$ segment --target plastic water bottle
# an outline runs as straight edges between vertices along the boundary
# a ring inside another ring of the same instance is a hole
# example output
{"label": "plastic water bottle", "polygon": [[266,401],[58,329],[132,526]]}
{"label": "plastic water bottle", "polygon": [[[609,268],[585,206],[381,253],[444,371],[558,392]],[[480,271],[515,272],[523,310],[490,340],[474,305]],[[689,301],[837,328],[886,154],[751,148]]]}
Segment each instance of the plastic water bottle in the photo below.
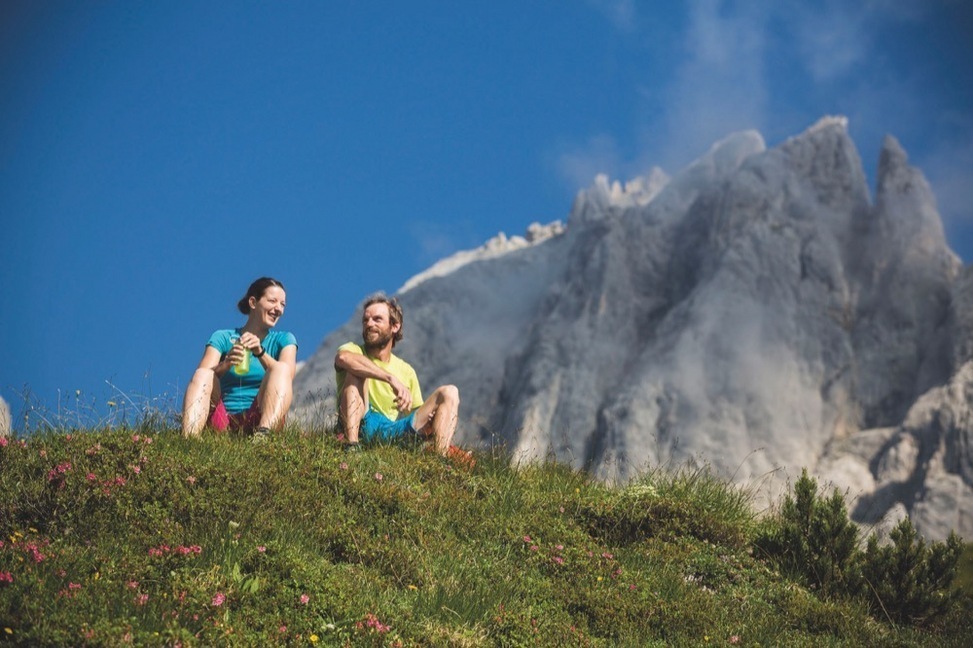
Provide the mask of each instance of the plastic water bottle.
{"label": "plastic water bottle", "polygon": [[[244,375],[248,374],[250,370],[251,352],[249,349],[243,349],[243,357],[237,364],[233,366],[232,371],[237,375]],[[238,344],[238,339],[234,340],[234,345]]]}

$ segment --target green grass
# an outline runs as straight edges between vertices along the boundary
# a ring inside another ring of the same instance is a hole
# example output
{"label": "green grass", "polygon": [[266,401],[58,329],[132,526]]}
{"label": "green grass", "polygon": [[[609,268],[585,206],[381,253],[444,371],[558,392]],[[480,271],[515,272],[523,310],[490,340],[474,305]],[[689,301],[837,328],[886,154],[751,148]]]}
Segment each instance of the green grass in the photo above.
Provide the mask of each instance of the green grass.
{"label": "green grass", "polygon": [[[497,646],[965,646],[972,630],[970,598],[953,614],[922,630],[895,627],[871,618],[863,602],[825,600],[779,574],[751,548],[757,527],[747,494],[703,471],[653,471],[625,489],[612,489],[554,462],[514,470],[503,453],[481,454],[473,471],[457,468],[428,453],[388,447],[347,455],[329,434],[290,430],[262,447],[224,435],[187,442],[174,430],[141,425],[135,430],[45,433],[0,448],[0,643],[35,646],[210,645]],[[968,549],[958,582],[969,588],[973,570]]]}

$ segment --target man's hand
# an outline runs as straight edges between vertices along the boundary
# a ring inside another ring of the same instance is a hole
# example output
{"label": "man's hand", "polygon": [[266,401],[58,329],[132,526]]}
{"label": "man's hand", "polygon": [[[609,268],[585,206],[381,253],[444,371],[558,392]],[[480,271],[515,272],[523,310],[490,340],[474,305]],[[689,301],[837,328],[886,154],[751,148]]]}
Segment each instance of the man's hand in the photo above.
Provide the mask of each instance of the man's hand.
{"label": "man's hand", "polygon": [[407,413],[411,411],[412,407],[412,397],[411,392],[407,386],[395,376],[391,376],[389,383],[393,390],[395,395],[395,404],[398,410],[403,413]]}

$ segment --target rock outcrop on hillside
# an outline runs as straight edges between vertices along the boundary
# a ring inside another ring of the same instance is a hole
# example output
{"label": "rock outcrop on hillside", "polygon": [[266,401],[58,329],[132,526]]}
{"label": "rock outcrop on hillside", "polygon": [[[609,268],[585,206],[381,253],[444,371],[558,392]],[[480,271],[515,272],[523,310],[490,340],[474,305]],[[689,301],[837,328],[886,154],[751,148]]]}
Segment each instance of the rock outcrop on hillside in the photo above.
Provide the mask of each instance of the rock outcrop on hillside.
{"label": "rock outcrop on hillside", "polygon": [[11,416],[9,407],[5,400],[0,396],[0,437],[10,436],[12,428]]}
{"label": "rock outcrop on hillside", "polygon": [[[860,159],[842,118],[826,118],[802,134],[768,150],[758,132],[733,134],[671,180],[658,170],[623,186],[601,177],[576,200],[566,226],[533,227],[533,237],[505,239],[443,261],[407,283],[398,294],[406,311],[405,339],[396,351],[416,366],[424,385],[456,383],[462,395],[460,441],[469,444],[505,443],[520,461],[553,457],[612,481],[624,481],[653,466],[708,463],[732,478],[748,484],[793,480],[803,466],[849,492],[857,519],[871,523],[908,513],[928,537],[940,539],[951,529],[973,538],[973,456],[968,393],[973,389],[973,281],[947,245],[930,187],[894,138],[887,138],[881,151],[875,199],[871,200]],[[357,312],[343,328],[328,336],[297,377],[300,410],[333,409],[333,356],[339,343],[360,337]]]}

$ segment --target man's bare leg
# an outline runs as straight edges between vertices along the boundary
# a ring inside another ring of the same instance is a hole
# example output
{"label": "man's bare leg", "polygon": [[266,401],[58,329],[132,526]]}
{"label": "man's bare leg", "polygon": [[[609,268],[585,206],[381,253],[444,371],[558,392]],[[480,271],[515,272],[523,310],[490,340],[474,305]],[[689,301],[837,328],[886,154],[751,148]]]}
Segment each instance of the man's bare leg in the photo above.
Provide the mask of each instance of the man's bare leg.
{"label": "man's bare leg", "polygon": [[431,436],[435,444],[436,451],[440,454],[446,456],[449,450],[458,420],[458,410],[460,402],[458,389],[453,385],[446,385],[437,388],[427,400],[416,411],[413,424],[415,428],[427,436]]}
{"label": "man's bare leg", "polygon": [[366,400],[364,388],[365,379],[359,378],[348,372],[346,376],[342,391],[338,396],[339,406],[339,427],[344,432],[347,443],[359,443],[360,425],[366,410]]}

